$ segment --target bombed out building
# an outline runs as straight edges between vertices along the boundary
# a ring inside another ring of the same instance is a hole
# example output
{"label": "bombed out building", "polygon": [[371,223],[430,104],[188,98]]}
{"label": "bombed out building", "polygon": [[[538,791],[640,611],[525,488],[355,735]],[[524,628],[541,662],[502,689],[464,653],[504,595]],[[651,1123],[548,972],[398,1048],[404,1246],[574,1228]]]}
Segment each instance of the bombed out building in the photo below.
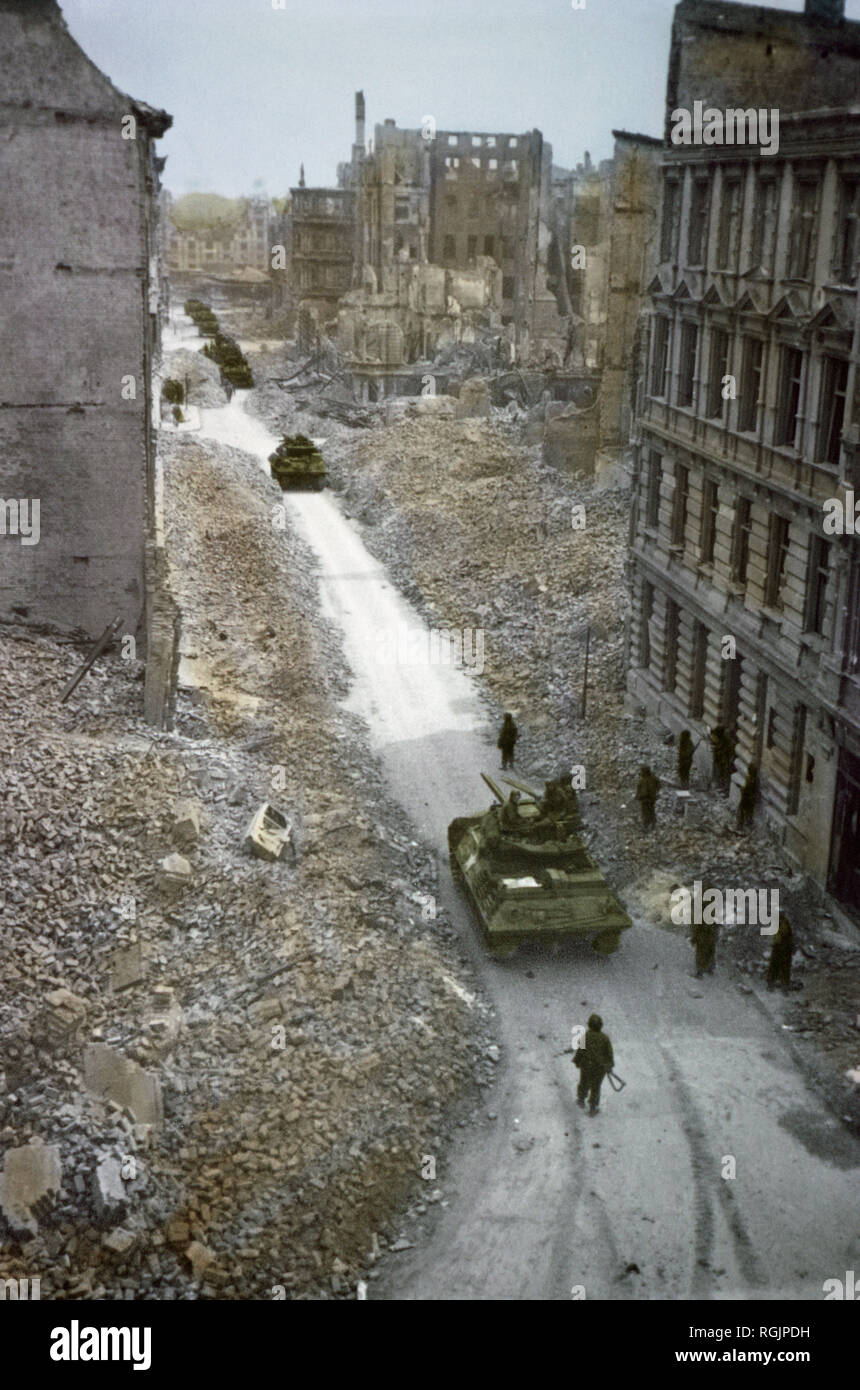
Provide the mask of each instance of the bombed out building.
{"label": "bombed out building", "polygon": [[[760,769],[760,814],[775,829],[794,861],[847,907],[860,910],[860,554],[853,526],[853,496],[860,483],[860,317],[857,282],[860,241],[860,24],[847,22],[839,0],[808,0],[803,14],[741,4],[683,0],[675,10],[668,89],[662,225],[658,270],[650,285],[649,358],[639,384],[635,500],[631,524],[632,607],[628,684],[630,699],[676,732],[688,726],[700,740],[701,771],[708,769],[708,730],[722,723],[734,739],[733,796],[753,763]],[[745,120],[711,142],[675,143],[682,111],[691,113],[737,109]],[[758,111],[769,114],[768,140],[740,138]],[[827,523],[841,509],[850,519],[842,528]],[[773,141],[773,113],[778,113],[778,141]]]}
{"label": "bombed out building", "polygon": [[[161,309],[155,142],[170,125],[170,117],[133,100],[116,89],[72,40],[55,0],[0,0],[0,180],[0,312],[6,343],[0,376],[0,451],[5,509],[0,546],[0,619],[44,624],[96,634],[119,615],[125,632],[143,637],[147,612],[147,543],[153,527],[154,473],[151,384]],[[38,508],[38,537],[16,534],[13,499],[19,516]]]}

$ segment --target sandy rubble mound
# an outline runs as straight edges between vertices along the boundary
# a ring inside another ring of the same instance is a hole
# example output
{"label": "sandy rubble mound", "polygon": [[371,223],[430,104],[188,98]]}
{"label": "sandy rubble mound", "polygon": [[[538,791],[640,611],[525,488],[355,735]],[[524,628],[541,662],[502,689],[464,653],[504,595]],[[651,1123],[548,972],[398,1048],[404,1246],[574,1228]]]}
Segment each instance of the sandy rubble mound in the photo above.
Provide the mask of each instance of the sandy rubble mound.
{"label": "sandy rubble mound", "polygon": [[[435,864],[387,797],[357,722],[337,705],[347,679],[336,639],[321,622],[310,557],[296,538],[272,529],[270,511],[279,494],[249,458],[186,438],[165,443],[168,548],[183,621],[183,679],[174,734],[155,734],[141,721],[142,667],[113,654],[98,664],[66,706],[56,700],[82,652],[65,642],[16,629],[0,635],[0,723],[9,756],[0,770],[4,987],[0,1004],[5,1089],[0,1090],[0,1158],[36,1139],[59,1148],[63,1188],[58,1202],[38,1214],[36,1232],[0,1236],[0,1274],[42,1274],[42,1297],[233,1298],[353,1295],[359,1277],[373,1277],[371,1251],[397,1238],[397,1211],[422,1190],[422,1156],[441,1154],[456,1108],[473,1104],[489,1078],[487,1014],[441,910],[435,915]],[[92,1095],[84,1083],[84,1052],[99,1042],[146,1073],[160,1093],[164,1121],[150,1129],[128,1105]],[[293,819],[296,854],[273,864],[251,857],[243,842],[248,820],[267,798]]]}

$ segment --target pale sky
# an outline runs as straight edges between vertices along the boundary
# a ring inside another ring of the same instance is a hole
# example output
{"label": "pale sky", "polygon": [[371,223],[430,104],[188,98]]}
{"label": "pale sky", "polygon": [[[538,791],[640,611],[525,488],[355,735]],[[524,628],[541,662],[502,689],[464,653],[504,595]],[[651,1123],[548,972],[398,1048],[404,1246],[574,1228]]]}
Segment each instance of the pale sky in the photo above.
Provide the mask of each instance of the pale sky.
{"label": "pale sky", "polygon": [[[70,30],[89,56],[125,93],[171,112],[175,124],[158,146],[168,160],[163,182],[175,195],[204,190],[235,196],[251,192],[258,179],[270,195],[280,195],[297,182],[302,160],[308,184],[334,184],[337,163],[351,157],[354,91],[365,90],[368,135],[389,115],[403,127],[420,127],[425,115],[433,115],[440,129],[522,132],[538,127],[553,147],[554,162],[571,168],[588,149],[595,161],[611,155],[613,127],[662,136],[670,29],[675,0],[586,0],[586,9],[573,9],[571,0],[282,0],[229,0],[59,0]],[[847,0],[847,17],[860,20],[860,0]],[[776,9],[802,11],[804,0],[783,0]]]}

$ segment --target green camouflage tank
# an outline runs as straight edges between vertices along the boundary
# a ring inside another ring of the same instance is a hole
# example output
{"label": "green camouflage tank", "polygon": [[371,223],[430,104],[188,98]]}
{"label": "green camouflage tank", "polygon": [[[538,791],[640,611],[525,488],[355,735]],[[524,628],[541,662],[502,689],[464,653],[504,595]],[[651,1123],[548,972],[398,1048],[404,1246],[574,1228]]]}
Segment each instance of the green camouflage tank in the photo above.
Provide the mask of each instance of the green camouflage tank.
{"label": "green camouflage tank", "polygon": [[299,434],[294,436],[284,436],[276,450],[269,458],[272,475],[283,490],[298,490],[302,489],[321,490],[326,482],[325,464],[321,454],[310,439],[303,435]]}
{"label": "green camouflage tank", "polygon": [[577,834],[579,820],[575,792],[564,781],[547,784],[547,794],[542,798],[523,784],[509,783],[527,792],[531,799],[520,801],[517,790],[507,799],[491,779],[482,774],[499,802],[483,813],[455,819],[447,829],[452,876],[463,887],[491,952],[502,956],[511,954],[521,942],[536,941],[555,943],[568,938],[588,939],[594,950],[607,956],[618,948],[622,932],[633,925]]}

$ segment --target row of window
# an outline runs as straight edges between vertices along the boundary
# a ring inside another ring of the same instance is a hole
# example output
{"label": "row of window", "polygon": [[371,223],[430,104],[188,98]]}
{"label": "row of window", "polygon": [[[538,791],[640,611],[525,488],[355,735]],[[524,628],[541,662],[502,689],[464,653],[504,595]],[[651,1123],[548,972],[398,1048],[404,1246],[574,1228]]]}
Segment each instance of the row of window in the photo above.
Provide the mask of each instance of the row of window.
{"label": "row of window", "polygon": [[[829,544],[825,536],[812,533],[809,538],[804,623],[805,632],[824,634],[829,566]],[[781,608],[790,538],[790,520],[776,511],[769,516],[763,604],[772,609]],[[752,529],[752,500],[740,494],[735,501],[732,535],[730,574],[733,583],[745,587],[747,583]],[[698,540],[700,564],[714,564],[719,508],[719,486],[716,479],[706,476],[703,482],[703,498]],[[683,551],[689,542],[689,468],[676,463],[669,524],[671,545]],[[645,525],[653,529],[659,526],[663,461],[659,452],[651,450],[648,457],[645,497]]]}
{"label": "row of window", "polygon": [[[734,271],[760,267],[772,274],[775,268],[780,192],[778,173],[759,173],[754,195],[749,266],[739,266],[745,195],[745,181],[740,173],[724,172],[718,200],[714,198],[713,177],[694,175],[690,189],[684,264],[692,268],[707,264],[711,219],[716,216],[715,268]],[[806,280],[811,278],[815,258],[822,187],[821,173],[794,175],[785,278]],[[841,177],[830,269],[834,281],[851,285],[857,277],[860,254],[860,174]],[[661,242],[661,259],[666,262],[678,259],[683,185],[679,179],[669,176],[664,187],[664,209]]]}
{"label": "row of window", "polygon": [[312,262],[305,264],[301,264],[299,276],[301,289],[325,288],[344,292],[349,288],[351,277],[351,269],[338,264],[320,265]]}
{"label": "row of window", "polygon": [[506,144],[508,148],[513,149],[518,147],[518,137],[513,136],[509,137],[490,135],[473,135],[469,136],[465,135],[450,134],[446,137],[448,146],[453,147],[469,143],[474,148],[484,147],[489,148],[504,147]]}
{"label": "row of window", "polygon": [[[512,259],[512,247],[508,238],[485,235],[482,239],[475,234],[469,234],[465,239],[466,259],[473,259],[479,254],[491,257],[500,255],[503,260]],[[443,238],[443,263],[456,262],[458,239],[454,234],[446,234]]]}
{"label": "row of window", "polygon": [[[789,741],[790,761],[786,810],[789,815],[797,814],[802,777],[808,784],[814,781],[814,758],[805,752],[807,710],[803,704],[796,704],[792,712]],[[720,638],[720,634],[711,632],[703,622],[694,620],[687,715],[694,720],[703,719],[709,643]],[[722,688],[720,692],[720,722],[733,734],[739,724],[742,675],[746,658],[739,653],[732,659],[722,663]],[[678,660],[681,619],[681,608],[667,595],[664,618],[665,640],[663,658],[662,683],[666,693],[675,694],[678,684]],[[762,749],[772,750],[777,744],[778,711],[774,703],[768,711],[768,676],[759,670],[755,681],[756,729],[761,743],[753,751],[753,761],[760,761]],[[643,580],[640,592],[639,665],[647,670],[652,667],[650,627],[654,612],[655,591],[651,581]]]}
{"label": "row of window", "polygon": [[[491,158],[485,161],[477,157],[470,157],[461,161],[460,157],[445,157],[445,165],[448,177],[454,176],[456,171],[460,169],[461,165],[467,167],[471,166],[479,170],[483,170],[490,176],[498,171],[500,166],[499,159]],[[502,167],[505,174],[517,175],[519,167],[517,159],[511,159],[503,162]]]}
{"label": "row of window", "polygon": [[297,190],[294,194],[294,217],[309,217],[313,215],[332,216],[340,217],[346,215],[349,211],[352,194],[347,192],[341,195],[337,193],[311,192]]}
{"label": "row of window", "polygon": [[[732,425],[740,432],[758,435],[761,424],[759,407],[763,400],[765,340],[753,335],[743,335],[737,344],[727,330],[717,327],[710,328],[708,361],[697,371],[702,335],[698,324],[685,320],[681,322],[674,404],[680,407],[699,409],[708,419],[725,420],[728,401],[737,396],[737,409]],[[814,461],[839,466],[849,369],[848,359],[826,354],[819,359],[818,426],[813,442]],[[776,407],[771,444],[796,449],[805,374],[809,366],[807,355],[798,347],[785,345],[779,348]],[[672,321],[665,315],[656,315],[653,322],[652,352],[649,383],[651,396],[669,400],[671,389],[671,367]],[[704,399],[695,400],[697,378],[702,380]],[[738,346],[740,350],[740,373],[734,371]],[[726,379],[733,375],[736,385],[734,393]]]}

